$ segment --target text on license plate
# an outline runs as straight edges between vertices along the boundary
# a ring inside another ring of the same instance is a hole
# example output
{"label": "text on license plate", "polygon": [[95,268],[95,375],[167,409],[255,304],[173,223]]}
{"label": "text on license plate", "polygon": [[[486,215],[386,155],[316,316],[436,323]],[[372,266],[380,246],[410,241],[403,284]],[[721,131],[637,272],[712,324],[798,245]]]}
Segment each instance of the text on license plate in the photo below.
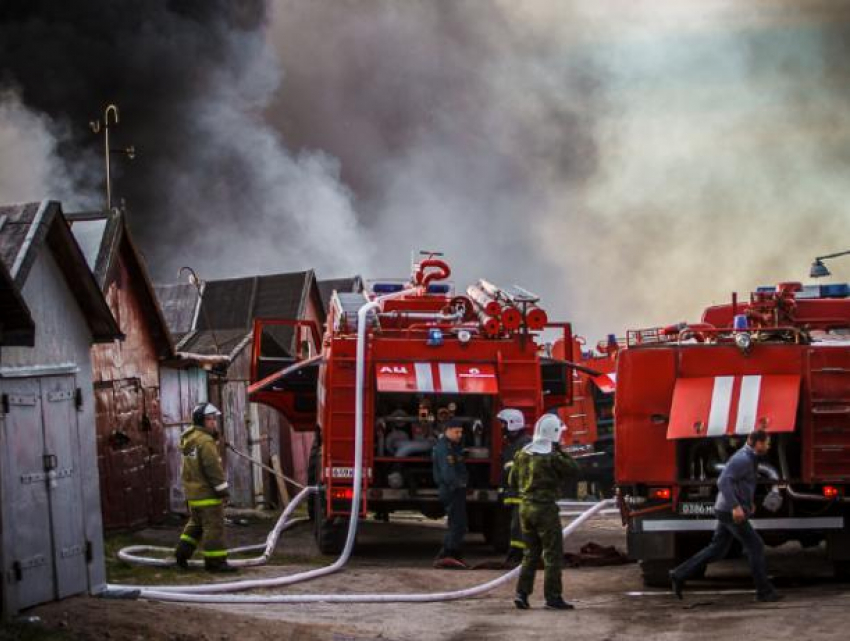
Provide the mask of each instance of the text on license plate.
{"label": "text on license plate", "polygon": [[702,516],[714,516],[714,504],[710,503],[684,502],[679,504],[678,510],[681,515]]}

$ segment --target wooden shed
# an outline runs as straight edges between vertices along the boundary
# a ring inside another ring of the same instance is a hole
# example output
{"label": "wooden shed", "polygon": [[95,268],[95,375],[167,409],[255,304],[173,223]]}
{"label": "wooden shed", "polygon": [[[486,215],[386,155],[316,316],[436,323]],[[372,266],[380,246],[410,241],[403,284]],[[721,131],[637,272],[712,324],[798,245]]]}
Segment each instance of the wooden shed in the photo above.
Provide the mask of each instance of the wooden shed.
{"label": "wooden shed", "polygon": [[165,441],[160,404],[160,361],[171,357],[174,348],[143,259],[134,243],[122,211],[114,209],[110,211],[67,214],[72,230],[124,336],[125,340],[92,346],[98,455],[104,528],[110,529],[136,528],[163,522],[168,507],[165,456]]}
{"label": "wooden shed", "polygon": [[[208,381],[212,367],[225,368],[228,361],[199,355],[192,355],[184,352],[162,362],[160,367],[161,403],[165,441],[165,453],[169,508],[173,513],[186,513],[186,500],[180,476],[181,468],[181,455],[179,451],[180,436],[191,423],[191,411],[196,404],[208,401]],[[174,343],[178,343],[192,330],[198,310],[198,290],[193,284],[157,285],[155,289],[166,322]]]}
{"label": "wooden shed", "polygon": [[[209,377],[209,400],[222,409],[225,440],[240,451],[269,465],[273,455],[279,455],[284,473],[304,483],[313,435],[295,432],[280,414],[264,406],[246,402],[250,375],[253,321],[257,318],[281,318],[311,320],[322,326],[325,314],[314,271],[277,274],[204,282],[197,311],[194,315],[192,329],[176,343],[177,354],[189,359],[220,358],[219,366],[211,369],[220,373]],[[257,508],[268,504],[276,494],[275,484],[267,483],[268,475],[241,457],[223,451],[226,460],[232,505]],[[309,331],[294,331],[289,327],[280,338],[285,350],[294,356],[304,341],[314,342]]]}
{"label": "wooden shed", "polygon": [[[88,591],[98,592],[105,584],[93,390],[90,351],[93,343],[112,343],[121,333],[57,202],[47,201],[0,208],[0,263],[4,277],[4,337],[0,350],[0,553],[3,614],[7,617],[28,606]],[[22,304],[29,310],[32,325],[30,329],[22,309],[17,309],[18,340],[7,341],[5,310]]]}

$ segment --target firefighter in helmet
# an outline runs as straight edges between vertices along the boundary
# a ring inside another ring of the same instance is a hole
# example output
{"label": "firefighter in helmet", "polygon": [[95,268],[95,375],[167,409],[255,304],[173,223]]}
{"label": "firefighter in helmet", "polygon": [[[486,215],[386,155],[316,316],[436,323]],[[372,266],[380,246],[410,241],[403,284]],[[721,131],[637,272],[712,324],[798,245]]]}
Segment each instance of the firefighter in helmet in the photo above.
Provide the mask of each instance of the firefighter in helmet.
{"label": "firefighter in helmet", "polygon": [[508,482],[510,472],[514,464],[514,456],[533,439],[525,432],[525,419],[523,414],[520,410],[512,408],[505,408],[498,413],[497,418],[501,424],[504,441],[501,460],[502,468],[500,484],[500,492],[504,506],[511,511],[510,528],[510,546],[505,563],[510,566],[516,566],[521,562],[526,546],[522,538],[519,511],[520,498]]}
{"label": "firefighter in helmet", "polygon": [[229,497],[228,486],[216,444],[219,435],[218,423],[221,412],[211,403],[202,403],[195,407],[192,414],[192,426],[181,436],[180,447],[182,455],[182,480],[190,515],[189,520],[183,531],[175,551],[176,563],[180,568],[188,568],[188,562],[198,545],[202,545],[205,569],[214,572],[228,572],[236,570],[227,563],[227,550],[224,539],[224,503]]}
{"label": "firefighter in helmet", "polygon": [[448,518],[448,527],[443,546],[434,563],[435,568],[467,568],[462,556],[463,539],[467,531],[466,489],[468,480],[468,472],[465,464],[462,444],[463,436],[463,423],[455,419],[450,419],[432,451],[433,471],[433,478],[439,490],[439,497]]}
{"label": "firefighter in helmet", "polygon": [[517,453],[509,478],[511,485],[520,497],[520,519],[523,537],[526,547],[516,590],[514,605],[520,609],[529,609],[528,596],[532,593],[536,570],[542,554],[544,565],[544,586],[545,608],[564,611],[574,608],[562,598],[562,583],[563,545],[561,525],[557,502],[566,480],[577,472],[577,466],[570,456],[560,449],[560,439],[565,427],[560,418],[552,414],[545,414],[536,423],[532,442]]}

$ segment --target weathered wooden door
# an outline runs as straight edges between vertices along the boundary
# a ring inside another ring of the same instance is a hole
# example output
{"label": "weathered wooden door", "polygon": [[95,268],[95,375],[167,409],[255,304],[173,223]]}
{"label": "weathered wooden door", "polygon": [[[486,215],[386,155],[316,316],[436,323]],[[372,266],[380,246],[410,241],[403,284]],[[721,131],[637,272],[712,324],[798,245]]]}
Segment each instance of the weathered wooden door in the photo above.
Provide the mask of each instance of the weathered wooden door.
{"label": "weathered wooden door", "polygon": [[87,586],[86,560],[87,552],[87,543],[85,538],[77,413],[75,401],[76,391],[75,379],[71,377],[46,377],[41,379],[41,399],[44,435],[46,481],[49,493],[53,541],[53,558],[56,575],[57,598],[62,598],[85,591]]}
{"label": "weathered wooden door", "polygon": [[43,602],[83,592],[87,589],[87,562],[88,544],[85,538],[80,467],[79,428],[76,407],[76,385],[74,376],[8,379],[2,381],[2,391],[5,428],[1,436],[4,519],[10,525],[4,529],[4,573],[8,580],[7,593],[10,609],[18,610]]}

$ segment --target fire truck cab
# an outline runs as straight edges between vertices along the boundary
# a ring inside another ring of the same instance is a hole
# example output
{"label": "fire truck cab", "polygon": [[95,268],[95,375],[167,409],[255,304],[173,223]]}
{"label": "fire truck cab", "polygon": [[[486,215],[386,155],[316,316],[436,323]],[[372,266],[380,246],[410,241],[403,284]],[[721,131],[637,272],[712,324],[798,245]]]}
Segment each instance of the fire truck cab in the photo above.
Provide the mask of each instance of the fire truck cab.
{"label": "fire truck cab", "polygon": [[[253,385],[248,389],[252,399],[279,409],[296,429],[315,431],[308,483],[319,488],[311,508],[317,543],[325,554],[341,550],[352,508],[355,436],[355,383],[358,312],[368,301],[379,301],[379,307],[367,316],[364,394],[364,463],[362,503],[354,516],[386,519],[393,511],[414,510],[434,519],[444,514],[432,476],[431,450],[447,420],[462,421],[469,482],[467,492],[470,530],[479,532],[500,552],[509,546],[509,515],[500,498],[502,435],[497,413],[508,406],[523,411],[529,431],[540,414],[570,402],[568,363],[543,357],[537,333],[550,324],[536,304],[537,298],[525,290],[473,287],[470,295],[458,295],[449,281],[450,267],[432,255],[416,264],[411,279],[373,281],[365,293],[333,293],[320,352],[295,362],[280,355],[278,333],[293,322],[270,319],[257,320],[255,327]],[[566,340],[571,340],[569,324],[560,324]]]}
{"label": "fire truck cab", "polygon": [[711,307],[704,312],[702,323],[628,332],[628,347],[619,355],[617,371],[616,428],[616,476],[621,514],[628,529],[628,553],[640,562],[647,585],[669,585],[668,570],[708,542],[715,524],[713,514],[717,479],[728,457],[742,446],[752,429],[765,429],[772,437],[772,449],[759,469],[758,509],[751,522],[769,545],[795,540],[807,547],[826,541],[827,553],[838,573],[846,574],[850,568],[850,364],[850,288],[846,285],[803,286],[798,283],[783,283],[775,287],[760,288],[746,301]]}

